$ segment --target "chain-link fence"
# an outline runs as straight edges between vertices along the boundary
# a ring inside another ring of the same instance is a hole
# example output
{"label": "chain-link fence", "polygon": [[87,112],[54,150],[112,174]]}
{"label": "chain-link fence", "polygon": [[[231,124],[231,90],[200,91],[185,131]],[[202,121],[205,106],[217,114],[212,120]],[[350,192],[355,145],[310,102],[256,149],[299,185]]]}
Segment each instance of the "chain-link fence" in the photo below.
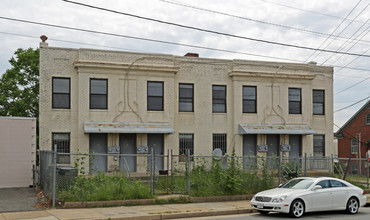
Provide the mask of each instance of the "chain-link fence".
{"label": "chain-link fence", "polygon": [[53,199],[53,204],[57,201],[117,200],[122,199],[145,198],[160,194],[188,194],[194,196],[229,195],[250,193],[272,187],[291,178],[302,176],[315,176],[336,175],[341,179],[347,172],[347,179],[365,185],[369,175],[367,160],[327,157],[314,157],[306,155],[302,157],[286,157],[280,156],[262,157],[254,155],[246,156],[227,156],[223,155],[203,156],[192,155],[189,151],[182,155],[175,155],[171,150],[164,155],[155,155],[155,152],[147,154],[139,154],[55,153],[51,151],[40,151],[40,184],[47,198]]}

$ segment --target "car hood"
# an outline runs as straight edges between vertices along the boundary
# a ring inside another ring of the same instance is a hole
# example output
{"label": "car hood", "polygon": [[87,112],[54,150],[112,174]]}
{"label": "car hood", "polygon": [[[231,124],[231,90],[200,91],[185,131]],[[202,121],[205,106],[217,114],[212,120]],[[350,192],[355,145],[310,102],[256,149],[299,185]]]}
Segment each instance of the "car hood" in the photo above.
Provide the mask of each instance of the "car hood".
{"label": "car hood", "polygon": [[303,192],[307,190],[308,189],[300,189],[282,188],[276,188],[268,190],[267,190],[257,193],[256,196],[274,197],[280,196],[293,194]]}

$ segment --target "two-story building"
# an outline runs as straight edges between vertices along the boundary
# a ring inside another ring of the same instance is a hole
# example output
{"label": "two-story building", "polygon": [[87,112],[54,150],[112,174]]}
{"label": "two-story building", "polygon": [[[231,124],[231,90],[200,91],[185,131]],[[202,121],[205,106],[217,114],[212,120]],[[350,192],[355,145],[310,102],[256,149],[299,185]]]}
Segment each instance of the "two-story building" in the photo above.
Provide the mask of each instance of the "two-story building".
{"label": "two-story building", "polygon": [[[56,144],[58,152],[74,153],[81,152],[107,153],[110,146],[119,146],[120,154],[136,154],[144,145],[161,156],[170,149],[177,154],[184,154],[187,148],[193,155],[212,155],[214,149],[218,148],[224,153],[232,154],[233,148],[238,156],[257,155],[266,156],[279,155],[281,145],[290,145],[290,151],[284,154],[288,157],[301,156],[305,153],[317,156],[325,156],[335,153],[333,142],[333,67],[319,66],[314,63],[303,64],[291,63],[201,58],[192,53],[182,56],[87,49],[74,49],[50,47],[43,41],[40,45],[40,149],[49,150]],[[108,171],[114,162],[104,157],[96,157],[93,162],[100,171]],[[145,161],[132,157],[125,161],[132,171],[142,172]],[[58,162],[64,164],[74,164],[70,156],[58,157]],[[162,169],[166,161],[156,161],[158,169]],[[119,168],[123,167],[123,161],[119,161]]]}

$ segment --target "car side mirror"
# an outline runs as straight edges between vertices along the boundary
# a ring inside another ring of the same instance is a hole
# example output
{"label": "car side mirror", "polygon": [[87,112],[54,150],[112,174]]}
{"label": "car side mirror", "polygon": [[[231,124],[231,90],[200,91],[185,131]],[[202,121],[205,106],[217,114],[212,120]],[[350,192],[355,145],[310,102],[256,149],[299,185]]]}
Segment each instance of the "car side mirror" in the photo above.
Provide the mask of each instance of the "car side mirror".
{"label": "car side mirror", "polygon": [[320,185],[315,185],[313,189],[313,191],[315,191],[319,189],[322,189],[322,186]]}

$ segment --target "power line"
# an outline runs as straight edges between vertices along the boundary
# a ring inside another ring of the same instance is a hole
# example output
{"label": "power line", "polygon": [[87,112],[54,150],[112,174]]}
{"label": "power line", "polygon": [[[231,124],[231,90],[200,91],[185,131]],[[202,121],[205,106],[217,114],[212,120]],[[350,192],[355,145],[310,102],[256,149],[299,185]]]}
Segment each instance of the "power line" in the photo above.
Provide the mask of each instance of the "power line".
{"label": "power line", "polygon": [[[278,27],[301,32],[306,33],[308,33],[317,36],[322,36],[335,37],[343,39],[349,39],[346,37],[336,35],[319,32],[311,30],[298,28],[280,24],[269,22],[264,21],[236,15],[231,14],[219,11],[203,8],[196,6],[188,4],[183,3],[178,1],[168,0],[157,0],[159,1],[170,4],[176,5],[193,9],[222,15],[234,18],[250,21]],[[370,41],[363,40],[363,42],[370,42]]]}
{"label": "power line", "polygon": [[196,27],[184,25],[171,22],[163,21],[156,19],[141,16],[117,11],[109,9],[99,7],[72,1],[66,0],[61,0],[68,3],[69,3],[78,5],[95,9],[114,13],[123,15],[151,21],[178,27],[195,30],[203,32],[215,34],[225,36],[242,39],[247,40],[263,43],[266,43],[275,45],[288,47],[301,49],[312,50],[316,50],[321,52],[334,53],[349,55],[354,56],[359,56],[370,57],[370,55],[362,55],[354,53],[342,52],[335,51],[316,48],[314,48],[303,46],[284,43],[278,42],[259,39],[248,37],[242,36],[226,33],[210,30]]}
{"label": "power line", "polygon": [[359,82],[356,83],[351,86],[348,87],[334,94],[335,95],[337,95],[349,89],[354,87],[354,86],[358,85],[363,82],[369,79],[370,79],[370,77],[368,77],[364,79]]}
{"label": "power line", "polygon": [[[265,0],[258,0],[260,1],[284,7],[296,10],[307,12],[319,15],[324,16],[330,17],[338,19],[344,19],[350,21],[354,20],[337,16],[323,13],[318,12],[310,10],[303,9],[301,8],[295,7],[288,5],[283,4],[269,1]],[[362,21],[356,21],[354,22],[365,23]]]}
{"label": "power line", "polygon": [[335,113],[346,109],[353,106],[354,105],[355,105],[363,101],[367,100],[370,96],[367,96],[367,97],[350,105],[335,111],[333,112]]}
{"label": "power line", "polygon": [[[352,40],[350,42],[348,45],[352,43],[352,42],[356,39],[351,39],[354,35],[358,33],[362,28],[366,24],[367,24],[370,19],[367,19],[366,23],[363,24],[351,35],[350,39]],[[347,45],[348,40],[342,44],[336,51],[338,51],[345,48],[347,46],[346,43]],[[364,12],[365,10],[370,4],[370,2],[355,18],[355,19],[361,14],[362,14],[363,10]],[[326,63],[329,59],[331,59],[332,56],[333,58],[333,54],[328,58],[322,63]],[[358,37],[368,29],[370,28],[368,26],[366,29],[361,32],[358,36]],[[354,45],[345,51],[348,52],[353,46],[357,44],[356,42],[355,44],[352,44]],[[367,34],[363,35],[360,39],[361,39],[366,36],[366,35]],[[348,24],[345,29],[349,26]]]}
{"label": "power line", "polygon": [[[152,42],[161,43],[179,46],[208,50],[236,54],[252,56],[259,57],[274,59],[288,61],[302,63],[305,61],[300,60],[285,58],[270,56],[259,54],[242,52],[240,51],[235,51],[223,49],[214,48],[196,45],[185,44],[165,41],[161,41],[150,39],[131,36],[121,35],[109,33],[81,29],[69,27],[65,27],[56,25],[46,24],[41,23],[41,24],[36,23],[37,25],[42,25],[49,26],[57,28],[61,28],[78,31],[86,32],[90,33],[107,35],[111,36],[127,38],[131,39],[147,41]],[[62,40],[58,39],[49,38],[49,40],[59,41],[63,42],[95,46],[110,48],[117,49],[121,49],[126,50],[126,48],[107,46],[92,44],[83,43],[79,42]],[[353,67],[343,66],[332,66],[334,67],[355,70],[370,72],[370,69],[365,69]],[[39,38],[38,36],[34,36],[5,32],[0,32],[0,33],[10,35],[26,37],[35,38]],[[140,50],[136,50],[129,49],[127,50],[138,51]],[[357,78],[362,78],[360,77],[354,77]],[[32,22],[30,23],[36,24]],[[353,77],[355,76],[350,76]]]}
{"label": "power line", "polygon": [[[332,36],[343,23],[354,10],[362,0],[359,0],[359,1],[352,9],[347,15],[341,22],[332,32],[329,37],[326,38],[319,47],[320,48],[325,44],[328,39]],[[306,60],[307,61],[318,51],[314,51]],[[343,31],[338,34],[340,35],[344,30],[341,30]],[[317,54],[316,54],[315,58],[319,55]],[[329,46],[333,41],[328,44]],[[334,41],[336,38],[335,36],[335,38]]]}

